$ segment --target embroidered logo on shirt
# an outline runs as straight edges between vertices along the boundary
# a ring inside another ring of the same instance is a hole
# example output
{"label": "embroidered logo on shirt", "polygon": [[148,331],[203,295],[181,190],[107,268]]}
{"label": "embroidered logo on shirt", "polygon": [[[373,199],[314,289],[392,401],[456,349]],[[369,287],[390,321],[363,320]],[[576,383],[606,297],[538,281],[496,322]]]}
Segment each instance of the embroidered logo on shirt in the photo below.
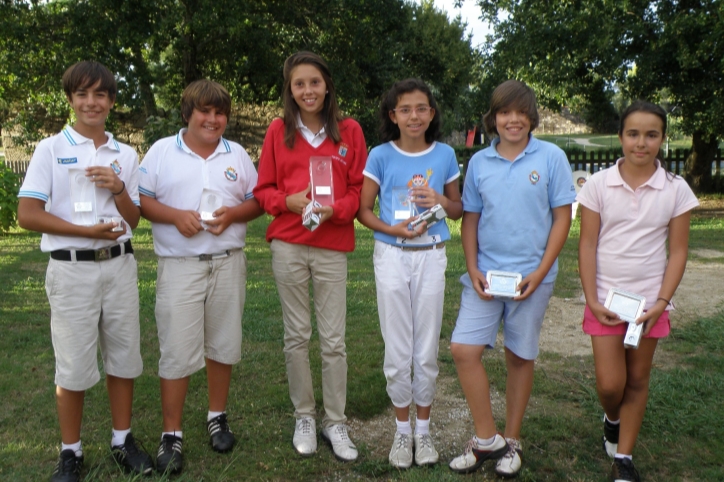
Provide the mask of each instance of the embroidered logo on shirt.
{"label": "embroidered logo on shirt", "polygon": [[147,172],[146,168],[142,166],[143,167],[139,167],[139,171],[144,173],[147,174]]}
{"label": "embroidered logo on shirt", "polygon": [[347,145],[344,143],[340,143],[339,151],[338,152],[340,156],[345,157],[348,150],[348,145]]}
{"label": "embroidered logo on shirt", "polygon": [[233,168],[234,167],[229,167],[225,170],[224,174],[228,181],[237,181],[238,177],[237,173],[236,172]]}
{"label": "embroidered logo on shirt", "polygon": [[534,170],[529,174],[529,179],[531,183],[535,185],[540,179],[540,176],[538,172]]}
{"label": "embroidered logo on shirt", "polygon": [[426,177],[421,174],[414,174],[410,180],[407,185],[409,188],[422,187],[428,186],[428,182],[433,172],[431,168],[426,171]]}
{"label": "embroidered logo on shirt", "polygon": [[69,164],[75,164],[78,162],[76,157],[73,158],[57,158],[57,163],[62,165]]}
{"label": "embroidered logo on shirt", "polygon": [[120,175],[122,171],[122,169],[120,165],[117,160],[114,160],[110,165],[110,166],[116,174],[116,175]]}

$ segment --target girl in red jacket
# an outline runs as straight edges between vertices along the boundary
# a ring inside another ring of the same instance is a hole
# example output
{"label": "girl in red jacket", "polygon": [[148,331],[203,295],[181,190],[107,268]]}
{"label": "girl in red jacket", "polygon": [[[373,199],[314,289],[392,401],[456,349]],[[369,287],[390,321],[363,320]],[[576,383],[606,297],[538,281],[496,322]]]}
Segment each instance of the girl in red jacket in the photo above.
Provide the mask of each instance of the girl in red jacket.
{"label": "girl in red jacket", "polygon": [[[312,52],[299,52],[290,56],[284,63],[283,118],[272,121],[265,137],[259,163],[259,179],[253,194],[263,209],[274,217],[265,236],[271,244],[273,270],[281,302],[285,329],[284,348],[291,401],[295,407],[296,424],[293,439],[294,448],[301,456],[312,456],[317,448],[314,395],[308,353],[309,340],[312,332],[310,317],[309,280],[313,283],[315,312],[321,347],[324,414],[320,436],[330,444],[336,457],[344,461],[356,460],[358,451],[348,436],[345,412],[347,367],[345,346],[347,253],[354,249],[354,219],[358,208],[367,151],[362,129],[355,120],[342,117],[337,104],[334,85],[328,66],[322,58]],[[315,186],[315,195],[335,199],[331,204],[312,208],[319,218],[319,224],[313,231],[303,225],[302,214],[311,200],[310,157],[325,157],[331,170],[332,186]]]}

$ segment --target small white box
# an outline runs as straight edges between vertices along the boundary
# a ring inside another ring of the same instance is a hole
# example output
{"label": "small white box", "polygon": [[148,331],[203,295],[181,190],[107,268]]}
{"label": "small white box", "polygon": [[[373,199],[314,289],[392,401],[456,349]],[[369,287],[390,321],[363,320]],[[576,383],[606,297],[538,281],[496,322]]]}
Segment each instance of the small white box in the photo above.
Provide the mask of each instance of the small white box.
{"label": "small white box", "polygon": [[624,347],[629,348],[637,349],[639,346],[641,338],[643,333],[644,323],[640,324],[636,324],[635,322],[629,322],[628,325],[627,331],[624,337]]}
{"label": "small white box", "polygon": [[520,295],[520,290],[517,288],[522,280],[522,275],[519,273],[491,270],[486,273],[486,279],[489,287],[485,289],[485,292],[496,297],[512,298]]}
{"label": "small white box", "polygon": [[438,204],[419,214],[418,218],[412,221],[410,224],[411,229],[413,230],[422,223],[426,221],[427,223],[426,229],[428,229],[437,223],[441,221],[447,217],[447,213],[440,204]]}
{"label": "small white box", "polygon": [[644,324],[637,325],[635,322],[643,313],[646,302],[646,297],[617,288],[611,288],[607,296],[604,306],[618,315],[621,320],[628,322],[628,328],[624,340],[624,346],[627,348],[638,348],[644,325]]}
{"label": "small white box", "polygon": [[303,226],[304,226],[311,231],[313,231],[319,226],[320,222],[320,218],[319,214],[312,212],[313,208],[321,208],[322,206],[319,202],[315,201],[311,201],[305,208],[303,212],[302,221]]}
{"label": "small white box", "polygon": [[100,224],[113,223],[117,223],[117,226],[112,229],[111,232],[122,232],[124,228],[123,227],[123,217],[107,216],[102,216],[97,218],[97,222]]}

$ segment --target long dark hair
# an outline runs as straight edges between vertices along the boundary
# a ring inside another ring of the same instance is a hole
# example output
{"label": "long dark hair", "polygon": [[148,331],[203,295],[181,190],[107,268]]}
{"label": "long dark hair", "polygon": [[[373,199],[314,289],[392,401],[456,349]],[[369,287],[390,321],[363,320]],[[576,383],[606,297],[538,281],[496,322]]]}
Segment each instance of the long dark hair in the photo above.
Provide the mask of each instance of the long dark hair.
{"label": "long dark hair", "polygon": [[400,138],[400,131],[399,126],[392,121],[390,117],[390,112],[396,108],[400,96],[416,91],[421,92],[427,96],[430,108],[434,109],[434,116],[431,120],[430,124],[425,132],[425,139],[426,143],[430,144],[440,138],[441,134],[442,117],[430,88],[421,80],[414,78],[410,78],[395,83],[383,97],[380,108],[380,118],[381,122],[379,131],[381,141],[388,142],[396,140]]}
{"label": "long dark hair", "polygon": [[284,111],[283,118],[285,125],[285,143],[291,150],[294,146],[297,128],[297,117],[299,113],[299,107],[293,97],[291,90],[291,82],[292,72],[297,66],[305,64],[313,66],[321,73],[326,85],[327,92],[325,96],[323,108],[320,114],[323,120],[326,135],[336,144],[340,142],[341,138],[338,123],[343,119],[337,103],[335,88],[328,65],[319,55],[306,51],[301,51],[291,55],[285,60],[283,70],[284,85],[283,90],[283,99]]}
{"label": "long dark hair", "polygon": [[[662,123],[662,137],[666,137],[667,123],[667,115],[665,110],[660,106],[644,100],[636,100],[631,104],[621,113],[618,134],[620,138],[623,135],[625,126],[626,119],[633,113],[640,112],[652,114],[658,117]],[[660,147],[657,157],[662,168],[668,172],[669,172],[668,165],[664,153]]]}

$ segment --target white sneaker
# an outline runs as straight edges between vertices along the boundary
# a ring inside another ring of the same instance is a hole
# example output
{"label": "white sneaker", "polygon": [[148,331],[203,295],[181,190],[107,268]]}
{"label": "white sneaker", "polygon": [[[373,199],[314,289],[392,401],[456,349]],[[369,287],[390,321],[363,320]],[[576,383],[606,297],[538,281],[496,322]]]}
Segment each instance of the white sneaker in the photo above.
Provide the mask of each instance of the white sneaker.
{"label": "white sneaker", "polygon": [[521,456],[522,454],[522,446],[520,440],[509,438],[505,438],[509,448],[507,453],[496,462],[495,473],[504,477],[513,477],[517,475],[521,468],[522,464]]}
{"label": "white sneaker", "polygon": [[396,432],[394,436],[392,447],[389,454],[389,461],[392,466],[399,469],[406,469],[412,466],[413,460],[413,435]]}
{"label": "white sneaker", "polygon": [[505,439],[497,433],[494,440],[489,446],[479,447],[473,437],[467,444],[463,454],[453,459],[449,464],[450,469],[458,473],[470,473],[475,471],[481,467],[486,460],[497,459],[505,455],[508,451],[508,446]]}
{"label": "white sneaker", "polygon": [[293,438],[293,446],[297,453],[303,456],[311,456],[316,452],[317,448],[316,427],[314,418],[309,417],[303,417],[296,420],[295,430]]}
{"label": "white sneaker", "polygon": [[429,434],[415,434],[414,438],[415,444],[415,461],[418,466],[429,465],[437,464],[439,457],[438,453],[434,447],[432,439]]}
{"label": "white sneaker", "polygon": [[324,440],[331,445],[334,454],[339,460],[347,462],[356,460],[358,456],[358,452],[356,447],[350,439],[348,435],[347,426],[343,424],[335,424],[322,429],[321,435]]}

